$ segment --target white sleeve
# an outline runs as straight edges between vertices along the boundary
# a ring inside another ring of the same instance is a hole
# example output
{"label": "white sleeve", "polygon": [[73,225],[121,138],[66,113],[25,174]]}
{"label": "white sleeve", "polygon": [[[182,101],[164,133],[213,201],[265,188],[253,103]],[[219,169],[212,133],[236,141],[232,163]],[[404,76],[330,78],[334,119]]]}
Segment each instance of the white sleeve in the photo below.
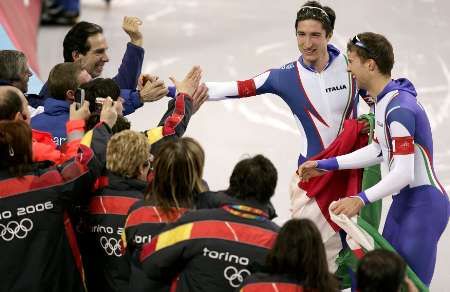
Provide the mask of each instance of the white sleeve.
{"label": "white sleeve", "polygon": [[[241,81],[215,82],[205,82],[205,84],[208,88],[208,92],[209,96],[208,100],[216,101],[217,100],[222,100],[228,98],[233,98],[252,96],[259,94],[266,93],[270,91],[272,82],[271,73],[274,70],[269,70],[250,79]],[[261,87],[266,83],[265,89]],[[257,92],[258,88],[260,90]]]}
{"label": "white sleeve", "polygon": [[356,169],[363,168],[378,164],[383,160],[381,153],[381,148],[379,144],[373,141],[372,143],[351,153],[344,155],[336,157],[337,162],[340,169]]}
{"label": "white sleeve", "polygon": [[[385,177],[372,187],[363,192],[369,202],[373,202],[385,197],[399,192],[403,188],[410,184],[414,179],[414,145],[410,145],[409,151],[401,153],[395,149],[396,145],[396,141],[392,143],[394,145],[393,154],[393,161],[389,172]],[[391,133],[393,139],[400,138],[398,139],[410,138],[409,143],[414,143],[410,134],[404,126],[398,122],[394,121],[389,125]]]}
{"label": "white sleeve", "polygon": [[238,93],[238,89],[237,82],[235,81],[232,81],[228,82],[205,82],[205,84],[208,88],[208,92],[209,96],[208,100],[213,101],[226,99],[229,96],[236,96],[240,93]]}

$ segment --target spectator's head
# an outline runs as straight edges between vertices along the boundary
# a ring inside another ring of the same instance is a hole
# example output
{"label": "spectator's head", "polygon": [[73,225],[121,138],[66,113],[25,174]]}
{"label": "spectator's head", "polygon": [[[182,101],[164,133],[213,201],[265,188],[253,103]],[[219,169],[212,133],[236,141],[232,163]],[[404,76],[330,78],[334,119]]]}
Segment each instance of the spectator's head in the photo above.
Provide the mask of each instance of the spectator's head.
{"label": "spectator's head", "polygon": [[18,88],[11,86],[0,86],[0,120],[22,120],[29,124],[31,118],[28,106],[28,102],[24,95]]}
{"label": "spectator's head", "polygon": [[307,1],[300,9],[297,13],[295,24],[298,46],[305,64],[314,66],[319,63],[321,64],[325,62],[328,55],[327,48],[328,43],[332,37],[336,15],[330,7],[323,6],[316,1]]}
{"label": "spectator's head", "polygon": [[33,75],[27,64],[27,59],[24,53],[19,51],[13,50],[0,50],[0,79],[19,89],[25,94],[28,90],[28,84],[29,78]]}
{"label": "spectator's head", "polygon": [[366,32],[355,35],[347,44],[348,64],[348,70],[356,79],[359,88],[364,89],[368,89],[370,82],[378,75],[389,77],[391,76],[391,72],[394,65],[394,55],[393,48],[390,42],[382,35],[370,32]]}
{"label": "spectator's head", "polygon": [[95,78],[84,84],[79,87],[85,90],[85,100],[89,101],[90,105],[89,109],[91,113],[99,112],[98,107],[96,107],[96,98],[105,98],[110,97],[114,101],[121,100],[120,93],[120,89],[113,79],[107,78]]}
{"label": "spectator's head", "polygon": [[146,181],[147,175],[150,168],[150,162],[151,158],[149,149],[149,145],[145,136],[141,133],[129,130],[125,130],[112,136],[107,146],[106,157],[106,168],[113,173],[121,177],[138,179]]}
{"label": "spectator's head", "polygon": [[23,121],[10,121],[4,120],[0,122],[0,169],[6,169],[12,176],[21,177],[31,170],[32,158],[32,146],[31,127]]}
{"label": "spectator's head", "polygon": [[231,175],[229,187],[227,193],[237,198],[245,200],[252,199],[264,204],[269,202],[274,193],[277,181],[277,170],[270,160],[262,155],[256,155],[256,156],[242,160],[236,164]]}
{"label": "spectator's head", "polygon": [[74,101],[76,90],[83,84],[90,80],[90,76],[86,70],[82,69],[80,63],[76,62],[67,62],[65,63],[61,63],[54,66],[49,75],[48,82],[49,93],[53,98],[62,100],[66,100],[70,102]]}
{"label": "spectator's head", "polygon": [[108,46],[104,36],[102,27],[96,24],[83,21],[73,26],[66,35],[63,42],[64,54],[64,62],[73,62],[79,60],[82,62],[83,66],[93,78],[100,76],[103,70],[104,64],[109,61],[108,55],[106,53]]}
{"label": "spectator's head", "polygon": [[399,292],[405,277],[406,265],[402,258],[397,254],[393,252],[379,249],[367,253],[362,259],[359,264],[357,272],[357,277],[358,291],[365,292],[375,292],[379,291],[388,292]]}
{"label": "spectator's head", "polygon": [[104,98],[111,97],[113,101],[117,101],[121,103],[115,107],[119,109],[117,121],[112,130],[113,133],[118,133],[124,130],[130,129],[130,123],[123,115],[122,99],[120,96],[120,89],[116,83],[112,79],[108,78],[95,78],[84,84],[79,87],[85,90],[85,100],[89,101],[90,105],[89,107],[91,114],[86,123],[86,131],[88,131],[98,124],[100,120],[101,103],[96,103],[96,98]]}
{"label": "spectator's head", "polygon": [[193,208],[194,194],[204,191],[202,179],[205,156],[202,148],[198,142],[191,138],[187,137],[182,138],[166,142],[157,153],[154,168],[155,177],[152,183],[150,195],[163,210],[165,213],[170,213],[172,208]]}
{"label": "spectator's head", "polygon": [[275,243],[268,255],[266,262],[268,270],[272,274],[285,274],[303,283],[306,288],[312,288],[318,291],[338,291],[337,282],[329,272],[325,249],[323,244],[321,235],[315,224],[308,219],[291,219],[284,224],[280,230]]}

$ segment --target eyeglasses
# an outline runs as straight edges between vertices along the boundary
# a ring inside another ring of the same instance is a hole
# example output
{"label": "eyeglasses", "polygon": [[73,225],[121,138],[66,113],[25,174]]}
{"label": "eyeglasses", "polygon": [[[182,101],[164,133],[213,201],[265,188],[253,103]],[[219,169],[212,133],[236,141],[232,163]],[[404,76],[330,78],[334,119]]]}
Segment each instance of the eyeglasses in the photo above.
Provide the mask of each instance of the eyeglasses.
{"label": "eyeglasses", "polygon": [[356,35],[351,39],[351,43],[356,46],[364,50],[368,53],[373,57],[375,57],[375,56],[372,52],[367,46],[366,44],[359,39],[358,35]]}
{"label": "eyeglasses", "polygon": [[302,18],[308,17],[312,17],[324,19],[329,23],[331,23],[330,19],[326,11],[319,7],[311,6],[304,6],[298,11],[297,15],[297,19]]}

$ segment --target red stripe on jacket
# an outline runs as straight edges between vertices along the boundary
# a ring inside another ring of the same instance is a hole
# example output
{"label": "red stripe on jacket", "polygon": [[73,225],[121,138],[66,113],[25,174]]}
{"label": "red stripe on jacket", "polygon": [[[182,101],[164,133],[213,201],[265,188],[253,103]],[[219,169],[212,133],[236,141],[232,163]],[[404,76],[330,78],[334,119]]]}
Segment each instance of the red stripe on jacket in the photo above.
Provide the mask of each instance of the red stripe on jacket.
{"label": "red stripe on jacket", "polygon": [[138,198],[134,198],[118,196],[96,196],[91,199],[89,205],[89,213],[94,215],[101,214],[127,215],[129,209],[135,202],[139,200]]}
{"label": "red stripe on jacket", "polygon": [[252,283],[244,285],[241,289],[240,292],[282,292],[280,291],[287,292],[302,292],[304,291],[303,287],[296,284],[286,283],[264,282],[260,282],[262,283]]}
{"label": "red stripe on jacket", "polygon": [[175,107],[173,113],[165,120],[163,128],[163,136],[171,135],[175,134],[175,130],[177,126],[181,122],[184,117],[185,113],[185,103],[184,99],[187,95],[183,93],[179,93],[176,98],[175,103]]}
{"label": "red stripe on jacket", "polygon": [[173,208],[173,212],[167,214],[157,207],[153,206],[144,206],[132,211],[129,215],[127,219],[126,226],[127,228],[141,224],[150,223],[167,223],[175,221],[188,210],[186,209],[177,209]]}
{"label": "red stripe on jacket", "polygon": [[75,233],[67,211],[65,211],[64,214],[64,225],[65,231],[69,244],[72,254],[74,258],[75,264],[80,275],[80,278],[83,284],[84,288],[86,292],[87,290],[85,275],[81,254],[78,245]]}

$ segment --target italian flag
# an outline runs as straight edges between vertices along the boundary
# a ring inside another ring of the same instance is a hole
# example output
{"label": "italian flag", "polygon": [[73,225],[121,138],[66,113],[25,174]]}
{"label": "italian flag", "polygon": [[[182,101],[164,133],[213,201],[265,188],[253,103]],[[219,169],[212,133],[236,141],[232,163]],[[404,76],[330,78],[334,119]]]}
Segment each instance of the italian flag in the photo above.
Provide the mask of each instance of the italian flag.
{"label": "italian flag", "polygon": [[[374,227],[359,216],[354,216],[352,219],[343,214],[337,215],[330,211],[329,211],[331,219],[343,230],[347,233],[346,240],[347,243],[352,252],[353,256],[347,255],[341,264],[345,264],[355,272],[357,263],[367,252],[376,249],[385,249],[391,251],[396,252],[394,248],[382,237]],[[411,269],[408,265],[407,268],[407,275],[420,291],[429,291],[428,289]]]}

